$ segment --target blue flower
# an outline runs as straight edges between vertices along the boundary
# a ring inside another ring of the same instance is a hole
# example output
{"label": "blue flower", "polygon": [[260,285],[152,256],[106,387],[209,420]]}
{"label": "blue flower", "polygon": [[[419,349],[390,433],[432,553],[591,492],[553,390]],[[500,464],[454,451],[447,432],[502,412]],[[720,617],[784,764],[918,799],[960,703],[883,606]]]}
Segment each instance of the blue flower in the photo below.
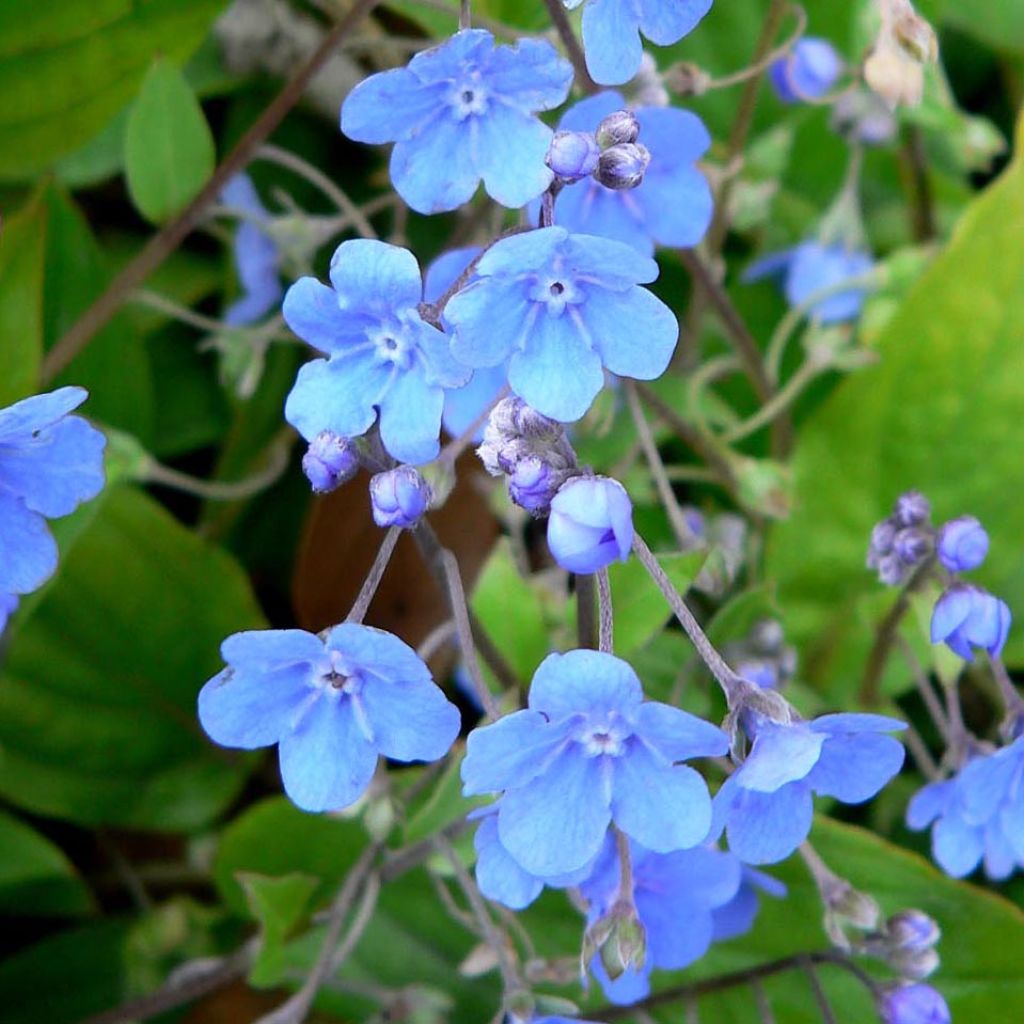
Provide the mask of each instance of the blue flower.
{"label": "blue flower", "polygon": [[380,755],[399,761],[433,761],[445,755],[459,732],[460,714],[434,683],[428,669],[411,648],[390,633],[360,625],[344,624],[332,628],[325,639],[299,629],[238,632],[224,641],[220,651],[228,667],[206,683],[198,696],[200,724],[215,742],[232,748],[254,749],[278,744],[282,779],[286,793],[298,807],[312,812],[338,809],[354,804],[369,786]]}
{"label": "blue flower", "polygon": [[343,241],[332,257],[330,274],[334,290],[307,276],[288,288],[282,311],[289,326],[303,340],[329,357],[308,362],[301,370],[284,407],[286,418],[309,442],[324,430],[346,437],[359,436],[369,429],[379,413],[380,436],[385,447],[397,460],[418,465],[437,457],[444,389],[467,381],[470,371],[452,359],[446,335],[421,319],[417,308],[423,293],[418,265],[411,252],[374,240]]}
{"label": "blue flower", "polygon": [[[844,281],[863,277],[873,269],[874,263],[869,254],[839,245],[827,245],[814,241],[807,241],[794,248],[769,255],[751,265],[742,276],[747,283],[770,277],[781,277],[787,302],[793,307],[801,306],[822,290],[841,286]],[[861,283],[822,298],[811,306],[809,313],[823,323],[833,323],[856,319],[860,314],[867,292],[867,285]]]}
{"label": "blue flower", "polygon": [[[645,933],[646,955],[642,969],[628,969],[613,982],[608,976],[598,956],[589,965],[610,1001],[626,1006],[646,997],[650,990],[650,976],[652,969],[675,970],[685,968],[705,955],[715,938],[715,912],[736,900],[743,883],[743,867],[736,855],[705,847],[658,854],[632,841],[630,845],[636,913]],[[611,912],[620,895],[621,868],[614,842],[608,842],[590,877],[580,885],[580,893],[588,902],[588,925],[596,923]]]}
{"label": "blue flower", "polygon": [[[496,366],[475,370],[467,384],[446,390],[442,418],[443,427],[453,437],[461,437],[472,425],[480,420],[486,410],[493,405],[507,381],[507,364],[503,363]],[[437,302],[458,279],[482,250],[478,247],[466,247],[445,252],[430,264],[424,276],[424,297],[427,302]],[[483,437],[484,424],[480,423],[472,439],[478,443]],[[450,330],[446,316],[442,312],[442,324]],[[471,276],[466,284],[475,279]]]}
{"label": "blue flower", "polygon": [[719,790],[714,802],[716,822],[712,834],[717,836],[725,825],[730,849],[747,864],[775,863],[790,855],[809,834],[813,815],[812,792],[854,805],[870,799],[900,770],[904,757],[903,745],[883,733],[906,728],[903,722],[887,717],[863,714],[831,714],[809,722],[777,723],[753,711],[743,712],[744,727],[752,742],[750,753]]}
{"label": "blue flower", "polygon": [[416,211],[427,214],[456,209],[470,200],[482,178],[487,193],[501,205],[518,209],[547,189],[553,177],[545,162],[553,132],[534,115],[538,111],[553,109],[564,101],[572,80],[572,68],[547,41],[521,39],[516,47],[496,46],[489,31],[462,30],[442,45],[416,55],[407,66],[371,76],[350,92],[341,109],[341,130],[351,138],[366,143],[396,143],[389,166],[395,190]]}
{"label": "blue flower", "polygon": [[0,634],[3,633],[11,616],[13,615],[17,608],[19,603],[19,597],[12,594],[0,593]]}
{"label": "blue flower", "polygon": [[77,387],[64,387],[52,392],[24,399],[0,411],[0,595],[21,595],[36,590],[57,570],[58,548],[45,520],[69,515],[83,502],[95,497],[104,485],[103,451],[107,439],[81,417],[68,415],[88,398],[86,390]]}
{"label": "blue flower", "polygon": [[948,1005],[942,995],[930,985],[919,983],[897,987],[885,994],[880,1001],[879,1010],[883,1024],[951,1024],[952,1018]]}
{"label": "blue flower", "polygon": [[451,349],[456,358],[474,368],[498,366],[511,356],[508,381],[513,391],[540,413],[566,423],[584,415],[604,383],[603,367],[616,374],[645,380],[657,377],[666,369],[678,337],[678,324],[672,310],[639,284],[653,281],[658,276],[658,264],[617,241],[585,235],[572,235],[563,228],[551,227],[507,237],[493,245],[477,264],[477,279],[448,303],[445,314],[456,330]]}
{"label": "blue flower", "polygon": [[979,521],[974,516],[961,516],[946,523],[940,528],[936,542],[936,554],[945,568],[954,573],[971,571],[983,563],[989,548],[989,539],[987,533]]}
{"label": "blue flower", "polygon": [[243,172],[230,180],[221,192],[221,201],[228,206],[250,215],[240,222],[234,240],[234,256],[237,274],[243,291],[242,297],[229,307],[224,316],[225,323],[235,326],[245,326],[261,319],[279,303],[283,291],[278,274],[280,255],[276,244],[262,227],[269,219],[269,214],[263,205],[249,176]]}
{"label": "blue flower", "polygon": [[770,69],[770,79],[780,99],[789,104],[822,98],[832,88],[843,67],[843,61],[830,42],[823,39],[805,36],[797,42],[790,53],[773,63]]}
{"label": "blue flower", "polygon": [[414,467],[404,465],[372,476],[370,483],[370,492],[373,518],[377,525],[384,528],[395,526],[406,528],[413,528],[426,511],[432,496],[428,483]]}
{"label": "blue flower", "polygon": [[630,80],[640,68],[643,52],[640,33],[659,46],[671,45],[690,33],[711,8],[713,0],[563,0],[567,8],[574,9],[587,2],[583,13],[582,28],[587,67],[594,81],[607,85],[621,84]]}
{"label": "blue flower", "polygon": [[573,573],[593,573],[617,559],[626,561],[633,544],[632,504],[623,486],[611,478],[577,476],[564,483],[551,501],[547,535],[549,549],[560,566]]}
{"label": "blue flower", "polygon": [[[611,238],[630,245],[643,255],[653,254],[655,244],[674,247],[693,247],[703,238],[712,217],[713,199],[709,184],[695,163],[709,148],[711,139],[699,117],[687,111],[666,107],[649,107],[633,111],[640,126],[639,140],[651,155],[642,184],[630,191],[612,190],[592,179],[561,190],[555,202],[555,222],[569,230]],[[619,93],[607,92],[582,100],[566,112],[559,127],[576,132],[593,132],[605,117],[622,109],[625,102]]]}
{"label": "blue flower", "polygon": [[712,909],[713,927],[713,939],[717,942],[725,941],[746,934],[752,928],[758,912],[761,893],[780,899],[787,895],[787,886],[773,877],[743,864],[740,886],[735,896],[725,904]]}
{"label": "blue flower", "polygon": [[655,702],[644,702],[640,682],[630,666],[612,655],[579,649],[563,655],[552,654],[538,667],[529,693],[529,707],[470,733],[462,769],[465,796],[504,790],[497,813],[500,844],[527,873],[544,877],[579,870],[599,853],[610,822],[652,850],[663,852],[695,846],[704,840],[710,821],[710,802],[704,782],[694,770],[679,763],[690,758],[724,753],[729,742],[719,729],[683,711]]}
{"label": "blue flower", "polygon": [[946,873],[954,877],[965,877],[983,861],[986,874],[995,881],[1010,877],[1016,867],[1024,867],[1024,737],[993,753],[975,756],[954,778],[927,784],[911,800],[907,813],[908,826],[917,831],[932,825],[932,855]]}
{"label": "blue flower", "polygon": [[955,583],[946,589],[936,603],[931,619],[930,634],[932,643],[944,642],[955,653],[967,661],[973,661],[973,648],[983,648],[993,658],[999,657],[1006,642],[1012,618],[1007,604],[981,588],[969,584]]}

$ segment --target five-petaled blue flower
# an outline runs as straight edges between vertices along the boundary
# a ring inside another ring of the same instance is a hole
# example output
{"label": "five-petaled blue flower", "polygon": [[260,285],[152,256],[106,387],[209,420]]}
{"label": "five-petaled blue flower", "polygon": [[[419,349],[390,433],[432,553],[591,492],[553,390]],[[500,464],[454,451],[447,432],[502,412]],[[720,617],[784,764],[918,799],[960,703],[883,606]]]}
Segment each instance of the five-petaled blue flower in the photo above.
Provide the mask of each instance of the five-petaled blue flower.
{"label": "five-petaled blue flower", "polygon": [[904,758],[903,745],[885,733],[905,728],[904,723],[888,717],[865,714],[830,714],[808,722],[779,723],[749,709],[742,716],[744,728],[753,743],[748,756],[723,785],[714,800],[716,836],[725,826],[730,850],[748,864],[774,863],[788,857],[810,833],[813,815],[812,792],[854,805],[872,798],[901,768]]}
{"label": "five-petaled blue flower", "polygon": [[279,303],[283,290],[279,278],[280,253],[277,245],[262,226],[269,220],[269,215],[262,203],[250,177],[243,172],[230,180],[221,192],[221,202],[249,216],[241,220],[234,239],[233,247],[236,270],[243,294],[225,313],[224,321],[233,326],[245,326],[259,320]]}
{"label": "five-petaled blue flower", "polygon": [[442,45],[414,56],[407,67],[372,75],[353,90],[341,106],[341,129],[349,138],[368,143],[396,143],[389,165],[394,188],[410,207],[424,214],[453,210],[469,201],[482,179],[487,193],[502,205],[517,209],[544,192],[554,177],[544,161],[554,133],[535,116],[535,112],[552,109],[564,101],[572,80],[572,68],[547,41],[521,39],[516,47],[496,46],[490,32],[469,28],[459,32]]}
{"label": "five-petaled blue flower", "polygon": [[[629,1005],[647,996],[650,990],[651,969],[677,970],[687,967],[705,955],[713,941],[733,937],[749,930],[757,909],[757,885],[782,894],[786,890],[774,879],[747,871],[735,854],[704,846],[663,854],[655,853],[632,841],[630,847],[636,912],[645,933],[646,955],[642,969],[628,969],[614,981],[609,978],[598,956],[589,965],[608,998],[618,1005]],[[607,842],[589,878],[580,885],[580,893],[588,903],[588,924],[593,924],[611,912],[620,895],[621,867],[615,843]]]}
{"label": "five-petaled blue flower", "polygon": [[[572,231],[607,237],[629,244],[645,256],[653,253],[655,244],[676,247],[693,247],[703,238],[712,217],[713,201],[709,184],[695,164],[710,146],[710,136],[700,119],[691,112],[669,107],[649,107],[633,111],[640,126],[639,140],[651,155],[641,184],[633,190],[611,190],[592,178],[562,190],[555,201],[555,223]],[[625,101],[617,92],[605,92],[579,102],[564,115],[559,127],[572,132],[593,132],[605,117],[624,107]]]}
{"label": "five-petaled blue flower", "polygon": [[981,588],[969,584],[955,583],[945,590],[936,603],[931,619],[930,632],[932,643],[943,642],[955,653],[967,661],[973,661],[973,648],[982,648],[993,658],[999,657],[1006,642],[1012,618],[1007,604]]}
{"label": "five-petaled blue flower", "polygon": [[[828,289],[830,294],[824,295],[810,306],[809,314],[823,323],[833,323],[853,320],[859,316],[869,288],[864,279],[875,266],[870,254],[840,244],[828,245],[815,241],[807,241],[794,248],[771,254],[755,262],[743,273],[743,280],[748,283],[769,277],[780,277],[787,301],[792,307],[803,306]],[[851,282],[848,288],[841,287],[847,281]]]}
{"label": "five-petaled blue flower", "polygon": [[198,697],[200,723],[211,738],[223,746],[252,749],[278,744],[282,779],[286,793],[297,806],[308,811],[338,810],[357,801],[370,784],[380,755],[403,762],[436,760],[447,753],[459,732],[460,714],[432,680],[429,670],[412,649],[392,634],[362,625],[344,624],[332,628],[325,639],[299,629],[252,631],[234,634],[223,642],[220,652],[229,666],[205,684]]}
{"label": "five-petaled blue flower", "polygon": [[526,872],[543,877],[576,871],[598,855],[610,822],[652,850],[663,852],[695,846],[704,840],[710,824],[710,802],[704,781],[694,770],[678,762],[694,757],[719,755],[727,749],[728,741],[720,729],[683,711],[657,702],[644,702],[640,681],[627,663],[609,654],[577,649],[564,655],[552,654],[538,668],[530,690],[528,707],[470,733],[461,772],[466,796],[504,790],[497,813],[500,844]]}
{"label": "five-petaled blue flower", "polygon": [[604,384],[603,367],[618,375],[647,380],[657,377],[666,369],[678,337],[678,324],[672,311],[641,284],[656,280],[658,264],[623,243],[594,236],[572,234],[556,226],[510,236],[494,244],[481,258],[476,269],[477,279],[448,302],[445,313],[455,330],[451,348],[455,357],[473,368],[498,366],[509,358],[509,383],[513,391],[539,413],[566,423],[581,418]]}
{"label": "five-petaled blue flower", "polygon": [[330,272],[333,290],[311,277],[302,278],[288,289],[283,306],[284,319],[298,336],[328,357],[310,362],[301,369],[286,404],[285,417],[310,442],[325,429],[346,438],[361,435],[373,424],[379,409],[381,441],[398,461],[419,465],[437,457],[444,389],[466,382],[471,371],[453,359],[446,334],[422,320],[417,308],[423,295],[419,267],[411,252],[379,241],[362,239],[343,242],[333,256]]}
{"label": "five-petaled blue flower", "polygon": [[842,70],[843,61],[830,42],[823,39],[805,36],[797,42],[790,53],[773,63],[769,73],[771,81],[780,99],[789,104],[822,98],[831,89]]}
{"label": "five-petaled blue flower", "polygon": [[582,22],[582,28],[587,68],[592,78],[598,83],[608,85],[622,84],[630,80],[639,70],[643,54],[640,33],[657,45],[664,46],[673,44],[689,33],[710,10],[713,0],[562,0],[570,11],[586,2]]}
{"label": "five-petaled blue flower", "polygon": [[935,860],[952,877],[965,877],[983,861],[985,873],[995,881],[1010,877],[1016,866],[1024,867],[1024,740],[1023,736],[995,753],[975,756],[955,777],[926,785],[911,800],[906,814],[909,828],[920,830],[933,824],[932,847]]}
{"label": "five-petaled blue flower", "polygon": [[64,387],[46,394],[30,397],[0,411],[0,595],[24,595],[40,587],[57,569],[58,549],[45,520],[69,515],[82,503],[96,496],[104,485],[103,451],[107,439],[80,416],[68,415],[88,398],[87,391],[78,387]]}

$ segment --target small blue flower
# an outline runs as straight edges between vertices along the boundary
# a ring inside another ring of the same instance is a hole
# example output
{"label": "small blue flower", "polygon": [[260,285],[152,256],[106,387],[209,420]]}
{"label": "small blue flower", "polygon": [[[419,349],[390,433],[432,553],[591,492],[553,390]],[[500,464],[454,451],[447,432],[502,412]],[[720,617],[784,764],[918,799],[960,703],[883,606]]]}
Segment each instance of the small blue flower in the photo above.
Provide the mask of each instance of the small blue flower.
{"label": "small blue flower", "polygon": [[639,284],[653,281],[658,276],[658,264],[617,241],[585,235],[574,235],[557,226],[506,237],[492,246],[477,264],[477,279],[447,304],[446,315],[456,330],[451,349],[455,357],[473,368],[498,366],[511,356],[508,381],[513,391],[541,414],[566,423],[581,418],[604,384],[603,367],[615,374],[647,380],[657,377],[666,369],[678,337],[678,324],[672,310]]}
{"label": "small blue flower", "polygon": [[[793,307],[800,306],[824,289],[840,286],[844,281],[863,277],[873,269],[874,263],[869,254],[839,245],[827,245],[814,241],[807,241],[794,248],[769,255],[751,265],[743,275],[743,280],[748,283],[768,277],[781,277],[787,302]],[[862,283],[837,292],[814,303],[809,313],[823,323],[834,323],[856,319],[860,314],[867,292],[867,286]]]}
{"label": "small blue flower", "polygon": [[315,493],[323,494],[331,492],[352,478],[358,470],[360,465],[359,457],[354,445],[349,439],[325,430],[314,437],[302,459],[302,468]]}
{"label": "small blue flower", "polygon": [[1012,617],[1007,604],[981,588],[969,584],[955,583],[945,590],[936,603],[931,619],[930,634],[932,643],[945,643],[955,653],[967,661],[973,661],[973,648],[983,648],[993,658],[999,657],[1006,642]]}
{"label": "small blue flower", "polygon": [[770,79],[779,98],[785,103],[792,104],[825,96],[835,83],[843,67],[843,61],[830,42],[823,39],[805,36],[797,42],[790,53],[776,61],[770,68]]}
{"label": "small blue flower", "polygon": [[19,604],[19,596],[12,594],[0,593],[0,634],[3,633],[11,616],[14,614]]}
{"label": "small blue flower", "polygon": [[565,183],[570,184],[587,177],[596,170],[601,153],[600,148],[592,133],[573,131],[557,131],[554,136],[547,156],[546,161],[556,178]]}
{"label": "small blue flower", "polygon": [[942,995],[930,985],[919,983],[897,987],[885,994],[880,1001],[879,1010],[883,1024],[951,1024],[952,1018],[948,1005]]}
{"label": "small blue flower", "polygon": [[907,823],[911,829],[920,830],[932,825],[932,849],[935,860],[951,877],[966,877],[983,861],[986,875],[995,880],[1007,879],[1018,866],[1024,867],[1024,737],[993,753],[975,756],[955,777],[926,785],[914,797],[908,806]]}
{"label": "small blue flower", "polygon": [[904,759],[904,747],[892,737],[880,734],[905,728],[904,723],[888,717],[864,714],[831,714],[809,722],[777,723],[753,711],[743,713],[743,725],[752,742],[750,753],[719,790],[714,802],[716,822],[712,834],[717,836],[725,825],[730,850],[748,864],[770,864],[788,857],[809,834],[813,815],[813,792],[855,805],[871,798],[900,770]]}
{"label": "small blue flower", "polygon": [[970,571],[980,566],[986,557],[989,547],[989,537],[980,522],[974,516],[961,516],[945,523],[939,531],[936,543],[936,552],[940,561],[950,572],[957,573]]}
{"label": "small blue flower", "polygon": [[[646,953],[642,969],[628,969],[613,982],[608,976],[598,956],[589,965],[609,1000],[619,1005],[629,1005],[649,995],[652,969],[679,970],[704,957],[715,938],[715,912],[730,905],[738,896],[744,880],[742,863],[735,855],[712,848],[702,847],[657,854],[632,841],[630,845],[636,912],[645,933]],[[580,885],[580,893],[588,903],[588,924],[594,924],[611,912],[620,894],[621,870],[615,842],[607,842],[591,876]]]}
{"label": "small blue flower", "polygon": [[625,489],[615,480],[605,477],[581,477],[573,477],[561,487],[551,502],[547,534],[548,545],[553,557],[566,570],[577,573],[593,573],[617,559],[626,562],[633,543],[632,505]]}
{"label": "small blue flower", "polygon": [[224,321],[231,326],[245,326],[260,320],[279,303],[283,291],[279,277],[280,254],[277,246],[262,226],[270,219],[249,176],[243,172],[230,180],[221,192],[221,201],[228,206],[248,214],[248,218],[241,221],[235,235],[233,247],[236,270],[244,294],[225,312]]}
{"label": "small blue flower", "polygon": [[658,46],[669,46],[690,33],[711,8],[713,0],[562,0],[570,11],[586,3],[581,21],[587,68],[594,81],[606,85],[622,84],[630,80],[640,68],[643,52],[640,33]]}
{"label": "small blue flower", "polygon": [[442,45],[415,55],[407,67],[376,74],[359,84],[342,103],[341,129],[350,138],[367,143],[396,143],[389,166],[395,190],[416,211],[427,214],[456,209],[470,200],[482,179],[487,193],[501,205],[518,209],[543,192],[553,180],[545,161],[553,132],[534,115],[538,111],[553,109],[564,101],[572,80],[572,68],[547,41],[521,39],[515,48],[495,45],[491,33],[477,28],[460,31]]}
{"label": "small blue flower", "polygon": [[[560,191],[555,203],[555,221],[570,230],[614,239],[630,245],[643,255],[652,255],[655,244],[673,247],[693,247],[703,238],[712,217],[713,201],[710,185],[695,163],[709,148],[711,139],[699,117],[687,111],[666,107],[649,107],[633,111],[640,128],[639,140],[651,155],[641,185],[627,192],[611,190],[593,179]],[[579,132],[593,132],[605,118],[621,111],[625,101],[618,92],[605,92],[583,100],[568,110],[560,124],[561,129]]]}
{"label": "small blue flower", "polygon": [[68,415],[86,400],[88,393],[80,387],[64,387],[52,392],[27,398],[0,410],[0,595],[21,595],[36,590],[57,570],[58,548],[45,520],[69,515],[82,503],[96,496],[105,484],[103,456],[106,438],[80,416]]}
{"label": "small blue flower", "polygon": [[465,796],[504,791],[497,813],[500,844],[527,873],[545,878],[581,869],[599,853],[610,823],[657,853],[693,847],[704,840],[710,823],[710,802],[703,779],[680,761],[724,753],[729,743],[720,729],[683,711],[655,702],[644,702],[640,682],[629,664],[611,655],[577,649],[564,655],[552,654],[538,668],[530,690],[528,707],[470,733],[462,769]]}
{"label": "small blue flower", "polygon": [[446,335],[421,319],[417,308],[423,294],[418,264],[411,252],[379,241],[362,239],[343,242],[333,256],[330,272],[333,290],[308,276],[289,287],[282,309],[287,323],[297,335],[329,358],[313,360],[302,368],[286,403],[285,417],[309,442],[324,430],[349,438],[364,434],[379,415],[380,435],[385,448],[398,460],[418,465],[437,457],[444,389],[466,382],[471,371],[453,360]]}
{"label": "small blue flower", "polygon": [[413,528],[426,511],[432,496],[429,485],[414,467],[404,465],[372,476],[370,483],[370,491],[373,519],[382,528],[394,526],[405,528]]}
{"label": "small blue flower", "polygon": [[282,779],[286,793],[297,806],[310,812],[340,809],[356,802],[369,786],[380,755],[399,761],[433,761],[445,755],[459,733],[460,714],[434,683],[428,669],[411,648],[390,633],[360,625],[344,624],[332,628],[325,639],[299,629],[240,632],[224,640],[220,651],[228,667],[203,685],[198,701],[199,720],[210,738],[224,746],[249,750],[278,744]]}
{"label": "small blue flower", "polygon": [[[453,437],[461,437],[472,425],[480,420],[486,410],[492,406],[507,382],[507,363],[496,366],[474,370],[468,383],[446,390],[442,418],[444,429]],[[445,252],[430,264],[424,276],[424,297],[427,302],[436,303],[456,282],[471,263],[482,251],[480,247],[466,247]],[[473,440],[478,443],[483,437],[484,426],[482,422],[474,434]],[[451,329],[446,317],[442,312],[442,323],[447,331]],[[466,281],[467,285],[475,278],[471,277]]]}

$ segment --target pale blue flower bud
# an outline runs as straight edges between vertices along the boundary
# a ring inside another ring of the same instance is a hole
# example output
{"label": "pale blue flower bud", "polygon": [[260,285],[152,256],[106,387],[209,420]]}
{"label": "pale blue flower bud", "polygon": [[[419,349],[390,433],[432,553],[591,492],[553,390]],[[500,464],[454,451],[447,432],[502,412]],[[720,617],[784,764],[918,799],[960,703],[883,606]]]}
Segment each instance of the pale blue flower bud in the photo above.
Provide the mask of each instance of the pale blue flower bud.
{"label": "pale blue flower bud", "polygon": [[302,459],[302,469],[316,493],[328,493],[350,480],[357,472],[360,464],[357,451],[350,439],[336,434],[328,430],[323,430],[313,439]]}
{"label": "pale blue flower bud", "polygon": [[555,133],[545,161],[556,177],[564,183],[572,183],[590,176],[597,167],[600,151],[597,143],[593,136],[587,133],[571,131],[560,131]]}
{"label": "pale blue flower bud", "polygon": [[641,130],[638,118],[632,111],[618,110],[602,119],[596,131],[596,141],[601,150],[607,149],[620,144],[636,142]]}
{"label": "pale blue flower bud", "polygon": [[530,455],[520,460],[511,474],[508,482],[509,494],[513,502],[534,514],[542,514],[548,512],[552,500],[565,479],[565,472],[555,469],[552,464],[535,455]]}
{"label": "pale blue flower bud", "polygon": [[564,568],[575,573],[593,573],[617,559],[624,561],[628,558],[633,539],[632,505],[625,489],[615,480],[605,477],[575,477],[562,486],[552,501],[547,536],[549,547],[554,558]]}
{"label": "pale blue flower bud", "polygon": [[989,539],[987,533],[979,521],[974,516],[962,516],[945,523],[940,529],[937,542],[937,553],[940,561],[951,573],[971,571],[981,565],[987,554],[989,546]]}
{"label": "pale blue flower bud", "polygon": [[952,1018],[947,1003],[938,991],[926,984],[914,984],[896,988],[883,996],[879,1008],[883,1024],[951,1024]]}
{"label": "pale blue flower bud", "polygon": [[385,527],[397,526],[410,529],[415,526],[428,507],[431,496],[431,489],[420,473],[413,466],[404,465],[376,475],[370,481],[370,491],[373,517],[378,526]]}
{"label": "pale blue flower bud", "polygon": [[597,181],[611,190],[625,190],[637,188],[643,182],[645,173],[650,162],[650,154],[645,147],[637,143],[626,143],[613,146],[601,153],[595,174]]}

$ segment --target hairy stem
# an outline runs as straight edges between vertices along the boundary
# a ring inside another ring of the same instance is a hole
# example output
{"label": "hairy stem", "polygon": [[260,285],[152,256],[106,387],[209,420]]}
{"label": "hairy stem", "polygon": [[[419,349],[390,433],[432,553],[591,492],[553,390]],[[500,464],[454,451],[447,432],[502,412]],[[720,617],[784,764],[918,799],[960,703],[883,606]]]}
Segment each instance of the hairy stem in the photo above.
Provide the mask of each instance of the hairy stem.
{"label": "hairy stem", "polygon": [[553,24],[566,50],[567,55],[573,66],[577,83],[586,94],[593,94],[600,91],[600,87],[593,81],[587,69],[585,57],[582,47],[573,30],[562,4],[561,0],[545,0]]}
{"label": "hairy stem", "polygon": [[345,621],[349,623],[362,623],[388,566],[401,533],[401,527],[391,526],[386,533],[370,570],[354,603]]}
{"label": "hairy stem", "polygon": [[602,653],[613,653],[613,641],[614,627],[612,598],[609,575],[606,567],[597,571],[599,618],[599,639],[598,648]]}

